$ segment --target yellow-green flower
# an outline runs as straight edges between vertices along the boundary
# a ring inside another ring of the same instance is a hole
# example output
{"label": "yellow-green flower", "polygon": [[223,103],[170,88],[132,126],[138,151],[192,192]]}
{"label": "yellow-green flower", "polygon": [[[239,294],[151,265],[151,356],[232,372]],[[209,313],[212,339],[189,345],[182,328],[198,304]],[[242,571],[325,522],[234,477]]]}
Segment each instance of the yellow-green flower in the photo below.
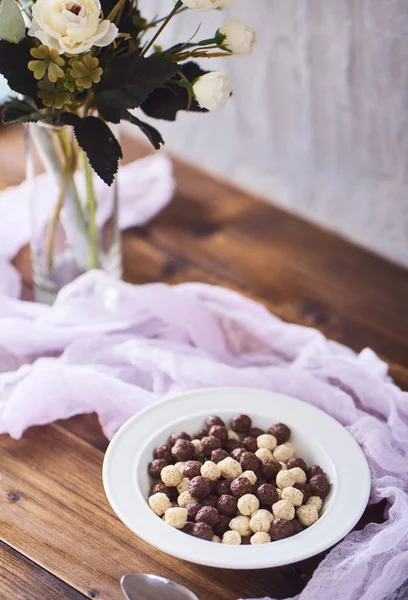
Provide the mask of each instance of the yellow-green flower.
{"label": "yellow-green flower", "polygon": [[48,78],[45,78],[39,82],[38,86],[39,90],[37,95],[42,101],[45,106],[50,108],[53,107],[56,109],[60,109],[66,104],[70,102],[70,94],[65,91],[60,89],[59,85],[54,85],[56,83],[50,82]]}
{"label": "yellow-green flower", "polygon": [[28,67],[33,73],[36,80],[42,80],[46,73],[51,83],[55,83],[60,78],[64,78],[64,72],[61,67],[65,66],[65,60],[58,54],[57,50],[48,48],[45,44],[30,50],[30,54],[36,59],[29,62]]}
{"label": "yellow-green flower", "polygon": [[79,88],[90,89],[92,85],[100,82],[103,73],[103,69],[99,65],[98,59],[90,54],[85,54],[80,58],[72,60],[71,63],[70,75],[75,79],[76,84]]}

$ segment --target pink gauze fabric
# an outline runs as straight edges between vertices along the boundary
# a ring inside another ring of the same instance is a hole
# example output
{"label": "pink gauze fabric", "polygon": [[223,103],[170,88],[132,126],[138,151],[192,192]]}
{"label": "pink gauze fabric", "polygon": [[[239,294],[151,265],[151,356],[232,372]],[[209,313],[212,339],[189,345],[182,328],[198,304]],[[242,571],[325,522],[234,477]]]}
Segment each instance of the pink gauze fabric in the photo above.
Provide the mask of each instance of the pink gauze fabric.
{"label": "pink gauze fabric", "polygon": [[[357,354],[348,348],[327,339],[316,330],[282,322],[260,305],[227,289],[196,283],[169,286],[161,283],[138,286],[110,280],[102,272],[92,271],[63,289],[53,307],[19,301],[20,281],[9,260],[29,238],[27,211],[11,200],[23,196],[14,189],[3,193],[0,199],[0,431],[18,438],[28,426],[47,423],[81,413],[97,412],[105,433],[110,438],[127,418],[151,403],[183,391],[210,386],[226,385],[258,387],[290,395],[312,404],[332,415],[355,437],[368,459],[372,479],[371,504],[386,499],[386,521],[351,533],[329,553],[297,600],[406,600],[408,569],[408,395],[397,388],[387,375],[387,366],[369,348]],[[142,168],[128,167],[128,192],[125,199],[123,227],[144,222],[169,200],[172,184],[167,159],[147,159]],[[149,180],[154,209],[133,191],[140,189],[138,178]]]}

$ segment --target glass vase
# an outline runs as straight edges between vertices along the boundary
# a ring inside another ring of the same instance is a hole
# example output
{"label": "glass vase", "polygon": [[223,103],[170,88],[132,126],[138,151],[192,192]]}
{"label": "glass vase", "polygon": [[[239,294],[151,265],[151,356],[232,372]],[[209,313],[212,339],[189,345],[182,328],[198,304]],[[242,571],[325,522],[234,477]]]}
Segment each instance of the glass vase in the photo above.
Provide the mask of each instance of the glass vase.
{"label": "glass vase", "polygon": [[41,123],[25,124],[26,170],[26,180],[30,202],[31,220],[31,247],[34,295],[36,301],[52,304],[61,288],[85,272],[92,269],[102,269],[115,279],[122,277],[122,262],[118,214],[118,187],[116,179],[110,188],[94,173],[85,154],[78,145],[71,127],[58,127]]}

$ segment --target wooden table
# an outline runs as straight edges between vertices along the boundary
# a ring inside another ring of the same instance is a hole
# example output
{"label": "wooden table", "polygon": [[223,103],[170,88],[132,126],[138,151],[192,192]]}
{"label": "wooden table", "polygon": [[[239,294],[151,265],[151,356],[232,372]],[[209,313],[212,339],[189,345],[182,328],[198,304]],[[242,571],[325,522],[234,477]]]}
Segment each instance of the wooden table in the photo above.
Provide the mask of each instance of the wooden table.
{"label": "wooden table", "polygon": [[[160,281],[175,283],[196,280],[228,286],[261,301],[274,313],[286,320],[316,327],[328,336],[358,350],[370,346],[390,363],[391,374],[404,389],[408,389],[408,272],[325,231],[245,193],[231,185],[175,160],[175,169],[178,186],[175,201],[147,227],[127,231],[123,237],[126,280],[137,283]],[[141,542],[116,519],[105,498],[101,478],[103,455],[107,443],[93,414],[40,428],[32,428],[18,442],[6,436],[0,437],[0,600],[120,599],[119,579],[125,572],[138,571],[164,575],[190,587],[201,600],[223,600],[267,596],[283,598],[294,595],[302,590],[322,556],[292,566],[255,572],[232,572],[199,567],[165,556]],[[0,183],[18,182],[22,177],[22,143],[14,129],[0,136]],[[147,153],[145,146],[125,141],[126,157],[130,159]],[[28,253],[24,249],[15,260],[29,285]],[[359,526],[371,520],[382,520],[382,505],[368,510]]]}

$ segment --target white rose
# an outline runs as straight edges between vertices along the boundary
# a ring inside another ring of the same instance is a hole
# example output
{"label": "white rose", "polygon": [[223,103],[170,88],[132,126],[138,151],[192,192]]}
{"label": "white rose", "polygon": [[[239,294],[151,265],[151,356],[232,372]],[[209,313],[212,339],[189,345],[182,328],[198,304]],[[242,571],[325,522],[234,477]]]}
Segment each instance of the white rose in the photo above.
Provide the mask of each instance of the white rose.
{"label": "white rose", "polygon": [[244,56],[245,55],[250,55],[256,42],[256,32],[241,20],[237,19],[230,19],[223,24],[219,29],[219,33],[225,36],[223,43],[229,50],[235,54]]}
{"label": "white rose", "polygon": [[103,47],[111,44],[118,34],[118,29],[111,21],[101,19],[101,6],[99,0],[37,0],[32,7],[33,22],[28,34],[39,39],[45,45],[56,50],[61,54],[65,53],[74,55],[87,52],[94,46]]}
{"label": "white rose", "polygon": [[232,83],[228,75],[220,72],[210,72],[198,78],[193,85],[193,91],[198,104],[203,108],[205,108],[211,111],[219,110],[225,107],[228,101],[232,91]]}
{"label": "white rose", "polygon": [[215,9],[219,8],[224,0],[181,0],[187,7],[200,11],[206,11]]}

